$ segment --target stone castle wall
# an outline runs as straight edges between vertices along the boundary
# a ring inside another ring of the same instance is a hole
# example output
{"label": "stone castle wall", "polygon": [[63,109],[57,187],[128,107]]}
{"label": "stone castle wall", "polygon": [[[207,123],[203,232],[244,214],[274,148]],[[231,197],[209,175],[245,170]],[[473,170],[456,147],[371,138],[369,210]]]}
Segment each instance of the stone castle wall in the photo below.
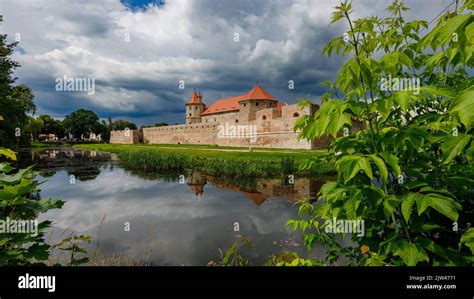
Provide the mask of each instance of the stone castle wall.
{"label": "stone castle wall", "polygon": [[[281,108],[269,108],[256,111],[256,120],[250,121],[238,112],[221,114],[208,117],[208,122],[204,122],[193,124],[146,128],[143,129],[143,142],[151,144],[198,144],[228,146],[257,147],[308,149],[313,148],[313,143],[303,140],[297,141],[297,133],[293,132],[293,126],[297,119],[308,112],[303,110],[297,105],[288,105]],[[236,132],[242,133],[244,129],[247,134],[236,136]]]}
{"label": "stone castle wall", "polygon": [[138,130],[114,130],[116,131],[111,131],[110,139],[110,143],[115,144],[137,144],[141,142],[142,140],[142,132]]}
{"label": "stone castle wall", "polygon": [[200,124],[180,125],[167,126],[159,127],[143,128],[143,142],[150,144],[216,144],[217,131],[218,123],[208,124],[198,123]]}

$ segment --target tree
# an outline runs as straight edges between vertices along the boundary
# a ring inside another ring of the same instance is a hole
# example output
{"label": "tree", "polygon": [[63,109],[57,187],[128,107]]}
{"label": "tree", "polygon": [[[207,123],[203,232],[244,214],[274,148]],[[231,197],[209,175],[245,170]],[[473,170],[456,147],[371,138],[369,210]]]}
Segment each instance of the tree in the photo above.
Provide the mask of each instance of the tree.
{"label": "tree", "polygon": [[[17,42],[8,44],[6,41],[7,35],[0,35],[0,114],[4,119],[0,124],[0,146],[11,147],[18,143],[25,143],[29,142],[27,136],[22,132],[28,121],[27,114],[35,112],[36,107],[33,101],[34,96],[30,88],[24,85],[13,86],[16,79],[13,75],[13,71],[21,65],[10,59]],[[2,16],[0,16],[0,24],[2,21]]]}
{"label": "tree", "polygon": [[31,136],[29,138],[33,140],[37,140],[42,131],[44,127],[43,119],[39,118],[35,118],[31,116],[28,116],[28,123],[25,127],[24,132],[27,136]]}
{"label": "tree", "polygon": [[91,132],[96,134],[100,134],[100,125],[98,116],[92,111],[83,109],[80,109],[65,116],[63,123],[64,130],[67,134],[71,133],[74,137],[79,138],[82,136],[84,137],[88,136]]}
{"label": "tree", "polygon": [[133,123],[126,120],[117,120],[113,122],[112,127],[113,130],[124,130],[128,128],[128,129],[133,130],[137,130],[137,128],[136,124]]}
{"label": "tree", "polygon": [[108,142],[110,139],[110,134],[112,126],[111,121],[109,118],[109,124],[104,120],[103,119],[100,123],[99,130],[99,134],[101,134],[102,141]]}
{"label": "tree", "polygon": [[[439,17],[436,26],[422,38],[421,32],[429,27],[426,21],[405,21],[402,14],[409,9],[401,2],[395,1],[386,9],[392,14],[384,19],[369,17],[354,20],[350,17],[352,10],[351,4],[343,0],[332,15],[332,23],[346,21],[349,29],[346,34],[331,41],[324,49],[323,54],[342,53],[350,56],[342,68],[336,81],[323,97],[322,106],[313,116],[302,116],[294,128],[300,131],[300,137],[311,140],[325,136],[334,137],[324,160],[336,163],[338,179],[322,186],[316,205],[308,202],[301,205],[300,213],[310,215],[309,219],[290,220],[287,224],[304,232],[304,244],[311,249],[317,242],[327,248],[326,263],[334,263],[343,255],[352,265],[472,265],[474,250],[474,230],[468,224],[473,206],[474,171],[472,165],[474,158],[474,81],[467,71],[474,65],[474,2],[467,1],[453,12],[448,11]],[[365,233],[351,235],[351,245],[345,246],[339,243],[330,227],[334,219],[349,221],[364,221]],[[353,120],[363,121],[366,125],[361,131],[351,131]],[[300,105],[307,106],[314,104],[305,98]],[[319,161],[313,160],[302,167],[308,167]]]}
{"label": "tree", "polygon": [[160,123],[155,123],[155,127],[168,126],[168,123],[162,122],[158,122]]}
{"label": "tree", "polygon": [[41,115],[40,114],[39,119],[41,119],[43,123],[43,127],[41,133],[44,134],[55,134],[58,138],[62,138],[65,135],[62,123],[60,120],[57,120],[48,115]]}

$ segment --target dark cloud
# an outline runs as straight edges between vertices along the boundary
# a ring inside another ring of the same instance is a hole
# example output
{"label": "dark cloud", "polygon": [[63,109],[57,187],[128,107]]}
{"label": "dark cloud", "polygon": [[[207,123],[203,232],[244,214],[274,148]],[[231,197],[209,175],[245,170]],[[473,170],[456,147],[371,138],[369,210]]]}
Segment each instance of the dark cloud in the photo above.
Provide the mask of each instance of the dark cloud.
{"label": "dark cloud", "polygon": [[[17,33],[21,33],[20,47],[13,57],[23,65],[16,73],[20,83],[25,83],[34,89],[39,113],[49,113],[58,118],[78,108],[93,109],[101,117],[117,117],[133,119],[139,124],[166,121],[171,123],[183,121],[184,103],[195,88],[201,91],[208,105],[219,98],[243,94],[258,81],[273,95],[284,102],[293,103],[300,97],[311,94],[315,100],[322,94],[321,81],[335,79],[345,58],[321,56],[324,45],[347,29],[344,24],[328,25],[335,1],[297,0],[194,0],[172,0],[159,7],[143,2],[139,9],[132,9],[118,0],[72,2],[64,0],[32,0],[28,1],[2,0],[4,20],[3,30],[12,38]],[[93,96],[80,93],[59,93],[54,90],[54,79],[63,76],[93,76],[96,80],[96,92]],[[407,17],[430,20],[449,3],[445,0],[420,0],[406,3],[412,8]],[[385,8],[391,1],[358,0],[353,2],[356,16],[377,15],[386,16]],[[295,81],[295,90],[288,90],[288,80]],[[178,89],[180,79],[185,81],[185,90]],[[234,41],[237,33],[240,40]]]}

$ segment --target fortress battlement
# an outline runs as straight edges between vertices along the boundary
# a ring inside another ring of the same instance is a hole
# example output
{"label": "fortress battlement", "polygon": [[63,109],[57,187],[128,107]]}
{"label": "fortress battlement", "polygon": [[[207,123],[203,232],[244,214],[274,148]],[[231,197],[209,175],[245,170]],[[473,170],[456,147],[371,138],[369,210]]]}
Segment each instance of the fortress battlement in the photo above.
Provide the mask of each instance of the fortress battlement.
{"label": "fortress battlement", "polygon": [[[326,141],[312,142],[305,140],[297,140],[298,133],[293,130],[294,124],[300,117],[314,112],[295,104],[290,105],[282,104],[257,84],[254,88],[244,95],[218,100],[208,106],[204,103],[200,92],[194,92],[186,104],[186,124],[167,126],[143,128],[142,132],[144,144],[197,144],[248,147],[261,147],[307,149],[326,145]],[[127,139],[121,131],[115,131],[111,136],[110,143],[138,143],[137,138],[133,136]]]}

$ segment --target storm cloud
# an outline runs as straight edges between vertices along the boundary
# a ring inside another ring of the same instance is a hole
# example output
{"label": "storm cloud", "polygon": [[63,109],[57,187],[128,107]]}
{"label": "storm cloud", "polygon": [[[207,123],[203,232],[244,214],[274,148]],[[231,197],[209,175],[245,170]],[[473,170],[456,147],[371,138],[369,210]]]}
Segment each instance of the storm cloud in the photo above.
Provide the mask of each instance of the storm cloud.
{"label": "storm cloud", "polygon": [[[22,65],[14,74],[20,79],[16,83],[25,83],[33,89],[39,114],[47,113],[59,118],[79,108],[93,109],[101,118],[126,118],[141,124],[162,121],[172,123],[184,121],[184,104],[194,89],[200,90],[207,105],[220,98],[242,94],[259,81],[263,87],[282,102],[295,103],[298,98],[309,94],[316,100],[322,92],[319,82],[326,80],[334,80],[343,61],[343,57],[322,57],[321,52],[326,43],[347,30],[344,23],[329,26],[331,12],[337,1],[323,0],[169,0],[159,5],[153,2],[134,8],[133,2],[125,4],[118,0],[93,1],[41,0],[1,0],[0,14],[4,16],[1,32],[8,34],[10,42],[19,37],[20,41],[13,58]],[[54,79],[65,76],[71,77],[95,77],[97,91],[92,95],[75,92],[56,92]],[[451,2],[444,0],[406,1],[411,10],[406,17],[430,20]],[[354,0],[355,16],[373,15],[386,16],[385,8],[391,1]],[[288,80],[294,80],[295,90],[288,90]],[[179,81],[184,80],[185,88],[179,89]]]}

